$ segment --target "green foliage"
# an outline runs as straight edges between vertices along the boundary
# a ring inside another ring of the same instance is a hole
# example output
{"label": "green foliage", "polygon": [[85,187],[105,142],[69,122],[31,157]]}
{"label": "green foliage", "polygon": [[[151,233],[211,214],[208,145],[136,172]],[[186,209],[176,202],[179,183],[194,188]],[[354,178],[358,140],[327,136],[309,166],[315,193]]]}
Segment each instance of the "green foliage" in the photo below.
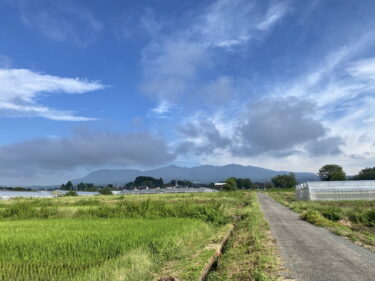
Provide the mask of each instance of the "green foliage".
{"label": "green foliage", "polygon": [[353,180],[375,180],[375,167],[371,168],[366,168],[360,171],[359,174],[353,177]]}
{"label": "green foliage", "polygon": [[332,221],[337,221],[344,218],[344,216],[341,209],[337,207],[329,207],[329,208],[322,210],[321,213],[324,217]]}
{"label": "green foliage", "polygon": [[170,182],[165,185],[168,186],[180,186],[193,187],[193,183],[191,181],[185,180],[171,180]]}
{"label": "green foliage", "polygon": [[171,203],[167,203],[159,201],[145,200],[147,201],[127,201],[118,203],[116,206],[102,206],[98,208],[86,209],[80,210],[76,215],[76,217],[105,218],[139,218],[156,219],[169,217],[188,218],[196,218],[208,222],[218,224],[224,224],[228,222],[228,218],[223,214],[222,205],[218,204],[195,204],[188,201],[183,201]]}
{"label": "green foliage", "polygon": [[227,179],[226,179],[224,187],[225,190],[236,190],[237,188],[237,182],[236,178],[232,177],[231,177]]}
{"label": "green foliage", "polygon": [[111,195],[113,194],[111,188],[106,187],[106,188],[99,189],[99,193],[103,195]]}
{"label": "green foliage", "polygon": [[139,187],[147,187],[151,188],[162,187],[164,183],[162,178],[158,179],[152,178],[154,177],[143,176],[139,176],[132,182],[130,182],[125,185],[126,188]]}
{"label": "green foliage", "polygon": [[242,189],[253,189],[254,187],[253,183],[252,182],[249,178],[236,178],[237,188]]}
{"label": "green foliage", "polygon": [[206,246],[213,241],[218,241],[218,233],[227,228],[226,223],[237,217],[248,217],[241,212],[252,203],[247,200],[244,191],[197,194],[182,194],[119,196],[69,197],[34,199],[22,198],[0,202],[0,280],[68,280],[72,281],[113,280],[153,280],[166,263],[169,265],[173,264],[181,274],[183,280],[196,280],[204,264],[213,254],[212,248]]}
{"label": "green foliage", "polygon": [[80,183],[76,185],[76,189],[82,191],[98,191],[98,189],[94,184],[90,183],[88,183],[80,182]]}
{"label": "green foliage", "polygon": [[274,186],[274,187],[279,188],[291,188],[295,187],[296,183],[295,175],[292,173],[288,175],[278,175],[274,177],[271,179]]}
{"label": "green foliage", "polygon": [[16,218],[21,219],[32,217],[36,215],[36,210],[31,207],[27,204],[23,203],[16,203],[8,208],[4,209],[2,213],[2,217],[5,218]]}
{"label": "green foliage", "polygon": [[321,213],[315,210],[308,210],[308,211],[302,214],[301,217],[303,219],[309,222],[318,226],[327,226],[331,225],[330,221],[322,216]]}
{"label": "green foliage", "polygon": [[209,274],[207,281],[236,281],[240,280],[259,281],[274,281],[278,280],[279,269],[278,262],[275,252],[275,246],[272,242],[272,238],[268,235],[269,229],[259,205],[257,201],[256,194],[248,192],[240,195],[245,198],[244,206],[239,210],[237,215],[242,217],[237,223],[232,236],[227,243],[225,252],[219,261],[217,269]]}
{"label": "green foliage", "polygon": [[327,164],[320,169],[318,173],[319,176],[322,181],[339,181],[346,180],[346,176],[341,166],[333,164]]}
{"label": "green foliage", "polygon": [[78,196],[78,193],[75,191],[71,189],[69,191],[64,194],[64,196]]}
{"label": "green foliage", "polygon": [[[141,248],[145,253],[149,252],[151,260],[155,266],[162,261],[168,260],[170,256],[178,253],[179,247],[174,237],[182,237],[196,229],[205,229],[203,222],[190,219],[169,219],[159,220],[130,219],[92,220],[36,220],[12,222],[0,222],[0,227],[2,231],[0,235],[0,280],[69,280],[78,274],[82,275],[78,280],[83,280],[88,268],[98,268],[107,262],[114,261],[131,250]],[[145,280],[152,280],[149,274]],[[99,280],[117,280],[107,278]],[[130,278],[120,280],[134,280]]]}
{"label": "green foliage", "polygon": [[363,212],[358,212],[349,214],[349,219],[355,223],[361,224],[370,227],[375,227],[375,209],[371,210],[370,210]]}

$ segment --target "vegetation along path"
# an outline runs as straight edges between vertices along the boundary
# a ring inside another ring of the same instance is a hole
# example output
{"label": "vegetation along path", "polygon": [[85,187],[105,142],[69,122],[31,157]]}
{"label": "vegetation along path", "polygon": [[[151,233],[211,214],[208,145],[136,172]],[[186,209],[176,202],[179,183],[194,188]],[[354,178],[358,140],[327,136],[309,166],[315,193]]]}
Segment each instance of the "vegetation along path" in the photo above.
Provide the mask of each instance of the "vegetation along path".
{"label": "vegetation along path", "polygon": [[263,211],[279,247],[282,259],[288,271],[284,277],[304,281],[365,281],[373,281],[375,277],[375,254],[343,238],[330,233],[327,229],[312,225],[300,219],[298,214],[281,205],[271,198],[262,193],[258,193],[258,197]]}

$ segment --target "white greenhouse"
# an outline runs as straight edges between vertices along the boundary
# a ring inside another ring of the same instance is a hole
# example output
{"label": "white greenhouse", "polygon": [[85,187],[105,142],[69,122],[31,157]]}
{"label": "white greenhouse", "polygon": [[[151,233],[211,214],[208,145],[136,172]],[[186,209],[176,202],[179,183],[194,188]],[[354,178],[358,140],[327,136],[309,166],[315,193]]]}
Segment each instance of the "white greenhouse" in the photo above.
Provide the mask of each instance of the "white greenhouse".
{"label": "white greenhouse", "polygon": [[360,181],[320,181],[308,182],[300,184],[296,186],[296,196],[298,200],[308,200],[329,201],[352,200],[375,200],[375,180],[364,180]]}

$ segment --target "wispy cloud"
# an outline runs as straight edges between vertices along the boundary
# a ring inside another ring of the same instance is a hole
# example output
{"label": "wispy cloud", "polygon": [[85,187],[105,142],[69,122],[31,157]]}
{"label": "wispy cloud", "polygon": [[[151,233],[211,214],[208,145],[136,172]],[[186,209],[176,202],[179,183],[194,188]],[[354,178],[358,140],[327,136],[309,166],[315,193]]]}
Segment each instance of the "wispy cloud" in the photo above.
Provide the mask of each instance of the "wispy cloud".
{"label": "wispy cloud", "polygon": [[253,1],[239,0],[220,0],[215,2],[206,9],[206,11],[199,15],[197,21],[193,26],[193,30],[200,36],[200,40],[205,44],[212,46],[228,48],[238,45],[246,44],[252,39],[259,38],[262,34],[270,29],[287,14],[289,6],[288,2],[272,3],[263,12],[258,3]]}
{"label": "wispy cloud", "polygon": [[356,78],[362,80],[369,82],[371,86],[375,86],[375,58],[366,58],[353,62],[347,69],[347,70],[350,74],[351,75]]}
{"label": "wispy cloud", "polygon": [[151,110],[157,117],[163,117],[170,112],[172,106],[169,102],[164,100],[165,101],[162,101],[155,107]]}
{"label": "wispy cloud", "polygon": [[[151,38],[150,44],[143,51],[143,58],[142,62],[143,76],[140,87],[142,91],[159,103],[163,101],[180,104],[186,106],[188,102],[192,104],[199,104],[209,106],[217,106],[229,100],[234,89],[234,78],[224,74],[219,74],[208,82],[203,78],[208,70],[215,69],[215,57],[217,49],[227,52],[236,46],[249,44],[252,39],[259,38],[268,31],[287,14],[289,7],[288,2],[273,3],[262,5],[258,3],[244,0],[219,0],[198,11],[192,11],[188,21],[172,32],[167,36],[160,36],[159,32],[149,31]],[[155,16],[149,10],[145,22],[153,23],[159,31],[165,29],[159,24],[154,24],[156,20]],[[144,22],[143,26],[150,26]],[[164,22],[161,18],[160,22]]]}
{"label": "wispy cloud", "polygon": [[285,16],[288,11],[289,7],[287,2],[281,2],[270,6],[265,15],[262,21],[257,24],[257,28],[260,30],[264,31],[269,29]]}
{"label": "wispy cloud", "polygon": [[19,10],[21,22],[29,28],[37,31],[49,38],[56,41],[67,41],[72,42],[79,46],[86,47],[95,41],[103,27],[103,23],[97,19],[91,11],[76,2],[64,1],[59,2],[46,0],[45,1],[25,0],[17,0],[12,2]]}
{"label": "wispy cloud", "polygon": [[10,116],[23,116],[30,117],[38,116],[53,120],[68,121],[82,121],[95,120],[92,118],[77,116],[69,111],[61,111],[44,106],[39,104],[38,98],[46,94],[54,94],[58,93],[73,94],[80,94],[102,89],[106,86],[96,81],[89,81],[76,78],[68,78],[44,74],[25,69],[0,69],[0,84],[2,85],[0,89],[0,111],[3,115]]}

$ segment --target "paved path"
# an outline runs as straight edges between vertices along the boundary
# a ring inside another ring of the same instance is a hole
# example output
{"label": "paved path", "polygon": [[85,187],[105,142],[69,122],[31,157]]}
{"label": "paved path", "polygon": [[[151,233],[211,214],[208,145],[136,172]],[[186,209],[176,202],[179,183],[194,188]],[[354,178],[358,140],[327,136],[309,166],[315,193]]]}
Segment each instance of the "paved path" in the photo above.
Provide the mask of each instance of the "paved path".
{"label": "paved path", "polygon": [[303,281],[375,281],[375,254],[366,249],[356,245],[345,239],[331,233],[326,229],[312,225],[304,221],[299,219],[299,215],[278,203],[263,193],[258,193],[258,198],[267,221],[268,221],[273,235],[276,239],[284,263],[289,272],[284,274],[284,278],[296,279]]}

